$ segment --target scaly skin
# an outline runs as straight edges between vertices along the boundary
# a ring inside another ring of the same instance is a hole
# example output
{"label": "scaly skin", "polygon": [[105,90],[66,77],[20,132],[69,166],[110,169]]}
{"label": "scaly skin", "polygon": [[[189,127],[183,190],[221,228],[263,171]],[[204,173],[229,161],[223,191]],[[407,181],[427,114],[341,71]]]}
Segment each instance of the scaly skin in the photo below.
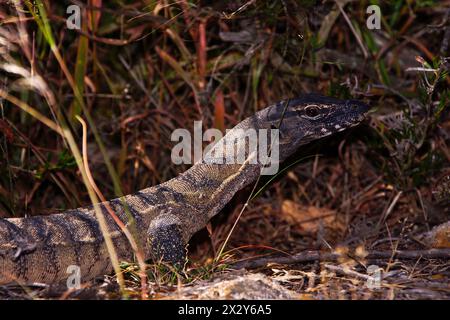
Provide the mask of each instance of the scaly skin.
{"label": "scaly skin", "polygon": [[[185,258],[185,246],[194,233],[203,228],[213,216],[217,214],[234,195],[238,191],[256,180],[261,171],[261,163],[249,161],[255,156],[246,151],[244,164],[215,164],[217,159],[216,152],[222,142],[232,145],[238,150],[245,147],[245,139],[233,140],[240,135],[238,129],[265,129],[278,128],[281,117],[279,155],[280,163],[298,149],[301,145],[355,125],[362,121],[369,106],[355,100],[341,100],[315,95],[306,95],[288,102],[280,102],[260,111],[251,117],[243,121],[230,131],[207,155],[204,162],[193,165],[189,170],[162,184],[142,190],[134,194],[109,201],[110,206],[123,221],[129,221],[123,202],[135,220],[134,229],[138,241],[143,247],[147,259],[159,259],[176,264]],[[81,269],[82,282],[112,272],[112,265],[92,206],[46,216],[0,219],[0,285],[15,282],[23,284],[36,283],[58,283],[68,278],[67,268],[72,265],[78,265]],[[100,204],[120,260],[129,261],[133,259],[133,252],[126,238],[108,214],[104,204]]]}

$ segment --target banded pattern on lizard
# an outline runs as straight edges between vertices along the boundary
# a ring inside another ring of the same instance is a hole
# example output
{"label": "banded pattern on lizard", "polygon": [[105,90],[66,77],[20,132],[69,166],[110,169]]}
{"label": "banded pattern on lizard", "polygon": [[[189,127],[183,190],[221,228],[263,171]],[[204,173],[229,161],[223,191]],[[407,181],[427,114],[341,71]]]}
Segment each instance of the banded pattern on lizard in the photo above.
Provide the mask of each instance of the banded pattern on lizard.
{"label": "banded pattern on lizard", "polygon": [[[301,145],[356,125],[362,121],[369,108],[366,104],[355,100],[343,100],[311,94],[294,99],[279,102],[260,111],[240,123],[224,136],[206,157],[209,161],[199,162],[180,175],[159,185],[145,189],[131,195],[109,201],[110,206],[123,221],[129,221],[123,202],[127,206],[135,221],[134,227],[138,242],[142,244],[147,259],[160,259],[173,263],[183,261],[185,254],[185,246],[194,233],[203,228],[213,216],[217,214],[234,195],[238,191],[256,180],[264,163],[249,161],[255,154],[245,151],[246,161],[242,164],[217,164],[215,155],[220,142],[234,145],[234,149],[246,148],[246,139],[239,139],[239,129],[266,129],[279,128],[279,161],[281,162],[294,153]],[[13,282],[26,283],[57,283],[68,278],[67,269],[71,264],[81,267],[82,282],[112,272],[112,267],[100,228],[94,214],[93,205],[48,216],[0,219],[0,285]],[[100,204],[108,225],[112,239],[120,259],[129,261],[133,259],[133,253],[127,239],[108,214],[104,204]]]}

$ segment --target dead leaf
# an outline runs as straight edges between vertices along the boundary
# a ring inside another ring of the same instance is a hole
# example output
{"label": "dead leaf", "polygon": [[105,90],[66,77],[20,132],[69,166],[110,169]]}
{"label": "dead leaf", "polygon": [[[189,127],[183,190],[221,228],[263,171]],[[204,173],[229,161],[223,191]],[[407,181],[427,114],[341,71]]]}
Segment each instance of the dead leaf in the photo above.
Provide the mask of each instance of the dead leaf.
{"label": "dead leaf", "polygon": [[313,206],[305,207],[290,200],[285,200],[282,204],[282,213],[287,222],[298,227],[299,230],[306,231],[313,233],[317,232],[321,226],[321,225],[332,229],[340,228],[340,223],[336,222],[335,215],[336,217],[335,211],[325,208],[318,208]]}
{"label": "dead leaf", "polygon": [[450,221],[447,222],[433,228],[429,233],[425,235],[425,241],[430,247],[435,248],[450,248]]}

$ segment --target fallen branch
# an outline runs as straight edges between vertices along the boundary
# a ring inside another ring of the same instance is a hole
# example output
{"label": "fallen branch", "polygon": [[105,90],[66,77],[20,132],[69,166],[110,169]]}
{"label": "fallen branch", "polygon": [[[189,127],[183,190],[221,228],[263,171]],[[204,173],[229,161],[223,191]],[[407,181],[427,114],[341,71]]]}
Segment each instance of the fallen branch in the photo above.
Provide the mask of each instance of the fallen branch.
{"label": "fallen branch", "polygon": [[[304,251],[291,256],[275,257],[266,257],[250,260],[241,261],[231,264],[231,269],[253,269],[263,267],[269,264],[284,264],[284,265],[300,263],[309,263],[319,261],[336,261],[340,258],[352,258],[346,254],[332,253],[325,253],[318,251]],[[450,259],[450,249],[431,249],[429,250],[399,250],[394,253],[391,251],[371,251],[365,258],[366,260],[387,259],[393,258],[409,260],[413,260],[421,258],[430,259]]]}
{"label": "fallen branch", "polygon": [[331,265],[325,264],[324,267],[329,270],[336,273],[336,274],[340,274],[351,277],[352,278],[357,278],[357,279],[369,281],[373,279],[373,277],[369,275],[360,273],[351,269],[347,267],[347,268],[344,267]]}

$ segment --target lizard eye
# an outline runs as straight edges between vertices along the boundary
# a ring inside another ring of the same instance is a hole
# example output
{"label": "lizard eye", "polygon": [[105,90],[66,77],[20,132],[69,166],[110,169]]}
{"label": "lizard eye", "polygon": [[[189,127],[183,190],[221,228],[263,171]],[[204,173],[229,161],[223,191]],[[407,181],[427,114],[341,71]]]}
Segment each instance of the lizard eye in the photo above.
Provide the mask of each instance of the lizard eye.
{"label": "lizard eye", "polygon": [[312,105],[306,107],[303,112],[303,115],[305,118],[314,119],[318,118],[320,115],[320,109],[318,106]]}

